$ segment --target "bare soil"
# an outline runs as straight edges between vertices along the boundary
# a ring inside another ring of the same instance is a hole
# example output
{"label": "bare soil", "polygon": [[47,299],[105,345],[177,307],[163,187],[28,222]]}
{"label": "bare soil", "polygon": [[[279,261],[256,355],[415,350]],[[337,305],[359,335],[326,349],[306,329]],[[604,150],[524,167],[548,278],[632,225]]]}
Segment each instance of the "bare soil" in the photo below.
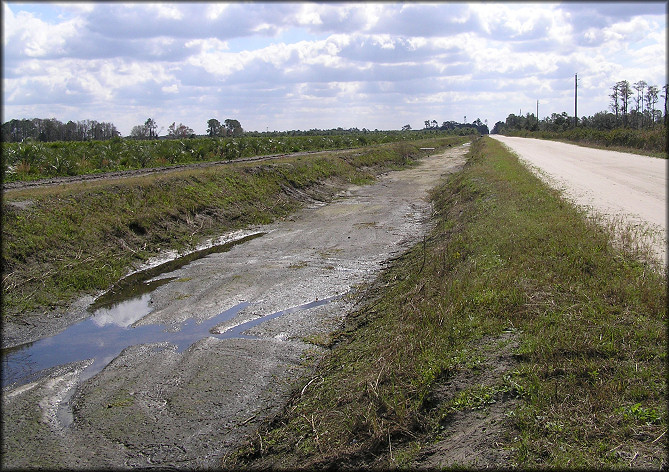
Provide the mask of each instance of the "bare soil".
{"label": "bare soil", "polygon": [[[169,342],[130,346],[93,377],[82,382],[80,375],[91,359],[55,368],[45,376],[28,384],[3,389],[2,466],[9,468],[123,468],[138,467],[185,468],[218,467],[221,457],[237,448],[257,430],[258,426],[281,410],[293,385],[323,353],[315,341],[336,329],[358,300],[357,288],[371,281],[386,262],[420,240],[428,229],[431,207],[426,195],[444,174],[458,171],[464,163],[467,145],[422,160],[416,168],[384,174],[374,185],[348,188],[332,203],[316,202],[281,222],[249,230],[268,233],[225,252],[208,256],[166,275],[176,278],[152,292],[153,311],[132,325],[163,324],[177,331],[184,320],[205,321],[242,302],[250,302],[235,318],[211,331],[213,335],[250,320],[317,300],[343,295],[331,303],[307,310],[298,310],[267,321],[249,330],[255,338],[225,339],[207,336],[180,353]],[[82,318],[90,298],[76,302],[70,311],[45,324],[66,325]],[[15,339],[34,337],[34,327],[17,325],[10,328]],[[53,331],[53,327],[45,326],[42,331]]]}
{"label": "bare soil", "polygon": [[[489,404],[478,405],[453,412],[444,418],[437,441],[422,449],[411,466],[412,469],[440,469],[454,466],[478,469],[506,467],[510,465],[510,451],[504,445],[509,441],[504,436],[505,427],[509,421],[509,414],[517,407],[519,400],[509,393],[498,393],[491,399]],[[515,332],[508,331],[497,337],[484,339],[479,344],[477,352],[485,356],[482,363],[473,371],[462,371],[438,385],[434,394],[435,407],[447,402],[459,393],[478,386],[485,387],[492,387],[503,384],[505,375],[510,373],[518,362],[512,353],[520,346]]]}

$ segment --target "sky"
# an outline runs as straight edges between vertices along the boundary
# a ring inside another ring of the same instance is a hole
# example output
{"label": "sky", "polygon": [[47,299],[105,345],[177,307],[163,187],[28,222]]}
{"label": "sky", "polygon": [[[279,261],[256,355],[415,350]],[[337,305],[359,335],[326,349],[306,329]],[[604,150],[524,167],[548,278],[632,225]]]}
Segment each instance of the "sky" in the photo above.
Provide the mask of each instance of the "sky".
{"label": "sky", "polygon": [[536,113],[538,100],[539,117],[565,112],[574,115],[575,74],[578,74],[578,116],[589,116],[608,109],[610,89],[618,80],[643,81],[661,88],[667,81],[667,57],[666,2],[605,3],[411,2],[402,3],[220,2],[99,2],[33,3],[2,1],[2,121],[26,118],[55,118],[63,122],[87,119],[114,123],[123,136],[150,117],[155,120],[162,136],[173,122],[185,124],[199,134],[206,133],[208,119],[237,119],[246,131],[274,131],[343,128],[394,130],[408,124],[414,129],[423,129],[425,120],[471,122],[478,118],[491,127],[511,114]]}

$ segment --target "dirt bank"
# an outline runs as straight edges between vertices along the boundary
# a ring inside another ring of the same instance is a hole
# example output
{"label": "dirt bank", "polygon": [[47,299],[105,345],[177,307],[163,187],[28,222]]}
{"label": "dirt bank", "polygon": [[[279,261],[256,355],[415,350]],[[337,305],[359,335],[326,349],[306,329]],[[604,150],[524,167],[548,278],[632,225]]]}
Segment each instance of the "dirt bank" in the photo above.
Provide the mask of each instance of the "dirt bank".
{"label": "dirt bank", "polygon": [[356,287],[371,280],[387,260],[421,239],[426,230],[431,208],[425,197],[442,175],[460,169],[467,147],[463,146],[423,159],[417,168],[385,174],[375,185],[349,188],[332,204],[315,204],[283,221],[254,230],[268,233],[239,245],[228,252],[210,255],[164,276],[175,278],[151,293],[153,312],[134,323],[133,327],[162,324],[175,331],[187,320],[202,322],[244,302],[249,303],[230,320],[211,329],[212,334],[223,333],[235,325],[318,300],[344,294],[330,303],[313,308],[293,311],[259,324],[246,332],[254,337],[223,339],[212,336],[201,339],[182,352],[167,342],[135,345],[124,350],[101,372],[82,383],[81,376],[90,359],[55,368],[48,376],[25,385],[4,389],[2,467],[90,468],[161,467],[216,467],[221,456],[237,447],[262,421],[281,407],[289,386],[310,364],[304,361],[319,356],[318,340],[334,329],[356,302]]}

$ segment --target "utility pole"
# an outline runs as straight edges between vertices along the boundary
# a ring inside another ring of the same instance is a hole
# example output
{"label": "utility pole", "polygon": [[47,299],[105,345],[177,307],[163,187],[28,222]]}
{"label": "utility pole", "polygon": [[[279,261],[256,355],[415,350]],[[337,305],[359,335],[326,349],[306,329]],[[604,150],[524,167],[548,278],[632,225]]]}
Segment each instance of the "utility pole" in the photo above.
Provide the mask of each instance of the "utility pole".
{"label": "utility pole", "polygon": [[578,123],[577,106],[577,74],[575,74],[575,97],[574,102],[575,100],[574,122],[574,126],[576,127]]}
{"label": "utility pole", "polygon": [[536,108],[537,108],[536,114],[537,122],[537,127],[539,123],[539,100],[537,100],[537,104]]}

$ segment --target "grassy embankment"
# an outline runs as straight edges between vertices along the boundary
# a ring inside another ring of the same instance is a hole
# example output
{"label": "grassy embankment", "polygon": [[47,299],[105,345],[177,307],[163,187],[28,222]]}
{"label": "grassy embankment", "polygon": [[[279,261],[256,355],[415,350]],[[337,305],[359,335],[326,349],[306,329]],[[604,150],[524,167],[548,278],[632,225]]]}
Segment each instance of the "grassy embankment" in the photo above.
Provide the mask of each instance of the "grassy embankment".
{"label": "grassy embankment", "polygon": [[[427,239],[394,262],[365,294],[361,308],[349,315],[346,326],[324,344],[331,348],[309,377],[298,381],[292,403],[247,446],[224,460],[227,467],[413,467],[415,458],[455,433],[461,421],[492,413],[494,406],[507,405],[499,418],[504,431],[480,447],[507,452],[508,463],[487,463],[493,467],[629,467],[666,465],[666,277],[627,251],[620,251],[605,230],[538,180],[496,141],[486,138],[474,142],[467,167],[434,191],[436,226]],[[511,363],[497,372],[497,353],[512,348]],[[447,448],[441,448],[445,465],[468,465],[448,457]],[[471,447],[465,457],[481,452]]]}
{"label": "grassy embankment", "polygon": [[373,180],[375,174],[389,168],[410,165],[421,152],[418,147],[445,147],[465,142],[467,138],[450,137],[403,143],[385,144],[315,157],[288,158],[268,163],[235,164],[203,170],[186,170],[174,173],[7,192],[3,194],[2,225],[3,316],[61,305],[84,293],[94,293],[107,288],[131,269],[162,250],[171,249],[187,250],[205,239],[250,225],[266,223],[286,215],[300,206],[300,192],[315,192],[319,198],[328,198],[326,188],[317,189],[319,183],[329,179],[342,183],[351,182],[360,183]]}
{"label": "grassy embankment", "polygon": [[668,159],[668,143],[667,128],[659,127],[651,129],[641,129],[621,128],[610,130],[599,130],[580,127],[572,128],[559,132],[547,131],[512,130],[504,131],[504,135],[561,141],[578,144],[584,146],[630,153],[634,153]]}

